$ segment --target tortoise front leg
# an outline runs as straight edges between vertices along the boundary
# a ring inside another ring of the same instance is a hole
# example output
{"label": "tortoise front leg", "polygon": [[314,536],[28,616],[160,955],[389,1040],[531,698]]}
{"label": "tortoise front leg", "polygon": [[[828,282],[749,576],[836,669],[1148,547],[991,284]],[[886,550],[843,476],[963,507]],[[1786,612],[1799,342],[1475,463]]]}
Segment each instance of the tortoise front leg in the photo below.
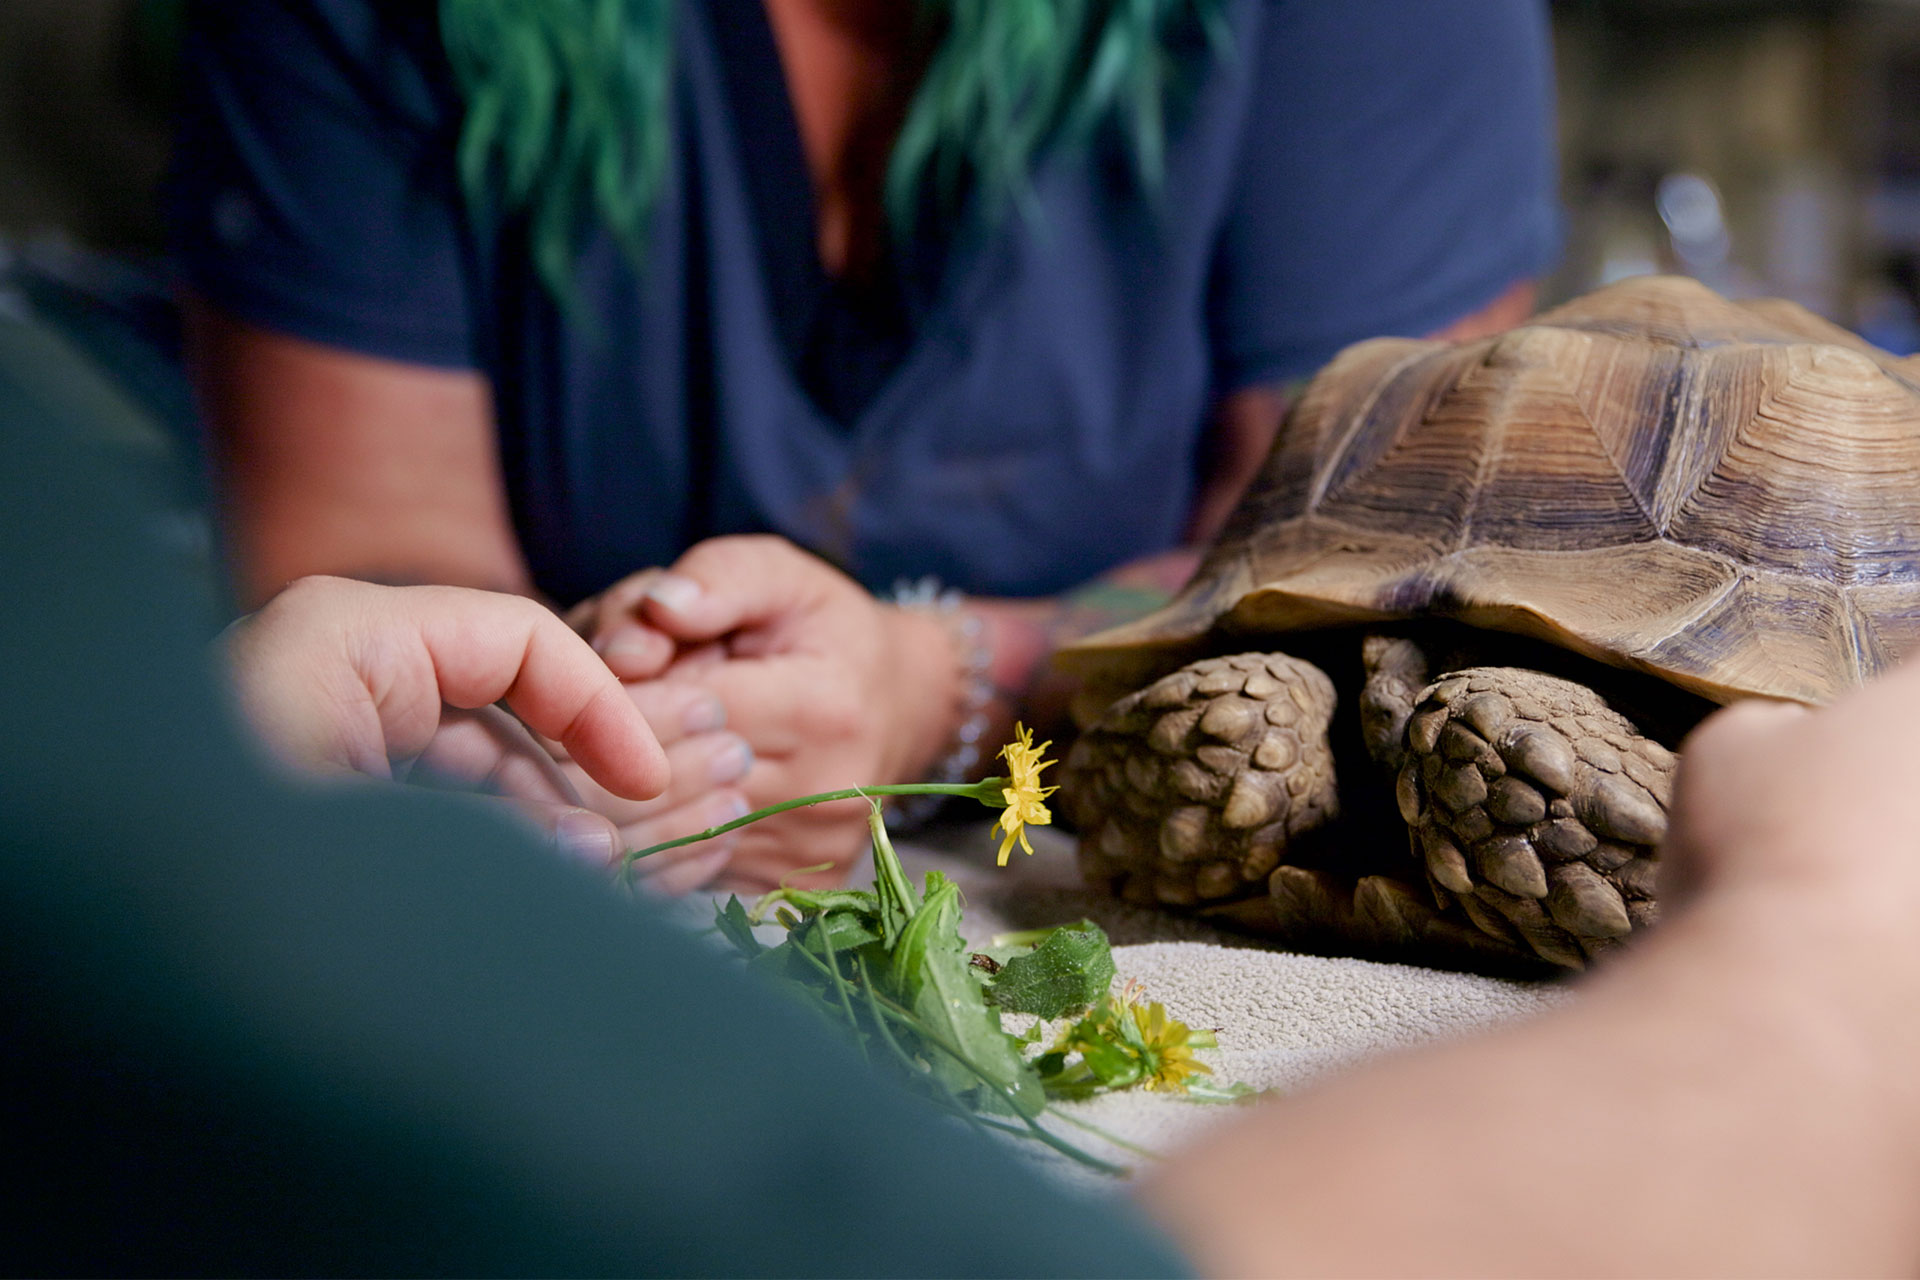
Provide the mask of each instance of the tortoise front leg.
{"label": "tortoise front leg", "polygon": [[1281,862],[1289,842],[1326,823],[1337,811],[1332,755],[1327,734],[1335,703],[1333,684],[1317,667],[1285,655],[1250,653],[1197,661],[1114,703],[1077,742],[1067,761],[1061,795],[1065,812],[1081,828],[1081,866],[1090,881],[1107,885],[1129,901],[1189,907],[1265,894],[1267,878]]}
{"label": "tortoise front leg", "polygon": [[1427,688],[1408,719],[1397,791],[1399,805],[1440,902],[1455,901],[1490,935],[1522,943],[1550,962],[1577,969],[1656,917],[1655,870],[1677,758],[1583,686],[1524,668],[1479,667],[1449,673]]}

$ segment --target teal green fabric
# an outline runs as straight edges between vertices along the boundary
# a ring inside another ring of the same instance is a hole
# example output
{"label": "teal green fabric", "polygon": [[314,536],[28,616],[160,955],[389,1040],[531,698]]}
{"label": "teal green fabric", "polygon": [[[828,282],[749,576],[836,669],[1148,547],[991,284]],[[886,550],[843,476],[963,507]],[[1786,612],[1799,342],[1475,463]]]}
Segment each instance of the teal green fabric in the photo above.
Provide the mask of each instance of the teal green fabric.
{"label": "teal green fabric", "polygon": [[1005,1150],[952,1125],[866,1068],[825,1027],[590,871],[559,862],[477,800],[373,786],[311,791],[272,778],[229,721],[204,646],[222,620],[163,531],[166,484],[125,442],[135,422],[80,374],[30,387],[0,358],[0,428],[10,465],[0,474],[0,699],[12,720],[0,760],[0,1107],[9,1171],[0,1195],[0,1267],[9,1273],[554,1274],[1171,1274],[1184,1268],[1168,1244],[1116,1208],[1070,1198]]}

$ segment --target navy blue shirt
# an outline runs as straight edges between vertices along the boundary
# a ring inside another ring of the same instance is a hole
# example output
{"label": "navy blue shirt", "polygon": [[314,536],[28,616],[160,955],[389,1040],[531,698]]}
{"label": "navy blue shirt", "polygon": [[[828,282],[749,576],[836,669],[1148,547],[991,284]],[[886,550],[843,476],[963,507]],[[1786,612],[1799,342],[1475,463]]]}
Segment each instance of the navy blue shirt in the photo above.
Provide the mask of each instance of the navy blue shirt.
{"label": "navy blue shirt", "polygon": [[[1214,57],[1172,128],[1163,188],[1145,192],[1110,154],[1055,151],[1037,166],[1035,214],[982,223],[898,264],[898,315],[878,332],[835,333],[836,305],[796,318],[814,243],[807,220],[777,219],[779,171],[799,163],[785,84],[777,74],[738,75],[737,61],[771,42],[734,29],[758,5],[682,4],[677,29],[673,173],[650,226],[649,260],[636,272],[605,234],[585,243],[577,277],[591,325],[569,324],[540,285],[515,230],[483,236],[469,218],[452,169],[461,108],[425,0],[256,0],[201,6],[193,29],[174,199],[182,248],[193,286],[246,321],[323,343],[425,365],[482,369],[492,382],[512,515],[539,586],[569,601],[716,533],[774,531],[823,554],[872,587],[928,572],[975,593],[1045,594],[1175,543],[1193,500],[1204,431],[1222,394],[1309,373],[1347,343],[1374,335],[1428,333],[1549,266],[1558,244],[1548,27],[1539,0],[1234,0],[1229,53]],[[853,377],[832,379],[840,349]]]}

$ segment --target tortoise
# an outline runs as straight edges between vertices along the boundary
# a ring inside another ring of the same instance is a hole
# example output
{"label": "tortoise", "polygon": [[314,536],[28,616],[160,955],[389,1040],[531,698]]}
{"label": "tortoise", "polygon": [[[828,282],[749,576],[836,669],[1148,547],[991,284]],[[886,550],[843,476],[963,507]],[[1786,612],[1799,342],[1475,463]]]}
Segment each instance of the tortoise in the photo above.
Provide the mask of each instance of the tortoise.
{"label": "tortoise", "polygon": [[1201,910],[1302,946],[1494,971],[1558,971],[1585,966],[1658,918],[1656,874],[1679,741],[1714,706],[1753,696],[1816,704],[1885,670],[1920,637],[1920,360],[1897,359],[1789,302],[1729,302],[1689,279],[1651,277],[1611,285],[1498,336],[1456,344],[1383,338],[1348,347],[1304,389],[1258,476],[1189,584],[1161,611],[1078,644],[1064,658],[1086,680],[1076,710],[1084,728],[1063,769],[1062,808],[1079,829],[1082,873],[1130,900]]}

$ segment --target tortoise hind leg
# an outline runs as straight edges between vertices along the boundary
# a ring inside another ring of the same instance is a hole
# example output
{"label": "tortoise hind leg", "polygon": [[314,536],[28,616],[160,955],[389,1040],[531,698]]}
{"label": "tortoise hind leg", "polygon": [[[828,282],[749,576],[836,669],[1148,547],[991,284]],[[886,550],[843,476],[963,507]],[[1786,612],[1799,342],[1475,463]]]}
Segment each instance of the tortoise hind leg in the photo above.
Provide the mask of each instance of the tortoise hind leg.
{"label": "tortoise hind leg", "polygon": [[1325,824],[1337,812],[1332,755],[1327,736],[1335,701],[1332,683],[1317,667],[1285,655],[1250,653],[1199,660],[1112,704],[1076,744],[1067,760],[1061,793],[1066,813],[1081,829],[1081,868],[1091,882],[1106,884],[1131,901],[1179,906],[1227,902],[1264,893],[1267,877],[1281,863],[1289,843]]}
{"label": "tortoise hind leg", "polygon": [[1487,934],[1523,944],[1554,964],[1578,969],[1655,918],[1654,873],[1676,759],[1583,685],[1522,668],[1482,667],[1451,672],[1427,688],[1407,722],[1397,796],[1439,902],[1456,902]]}

